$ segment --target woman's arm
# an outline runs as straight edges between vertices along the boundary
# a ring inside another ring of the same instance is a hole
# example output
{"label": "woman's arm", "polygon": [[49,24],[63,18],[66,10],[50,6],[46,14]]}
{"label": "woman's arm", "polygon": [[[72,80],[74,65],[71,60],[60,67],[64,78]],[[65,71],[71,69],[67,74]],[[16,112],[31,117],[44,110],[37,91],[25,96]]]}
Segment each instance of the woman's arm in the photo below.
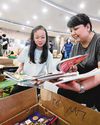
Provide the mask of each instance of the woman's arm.
{"label": "woman's arm", "polygon": [[[82,88],[84,91],[85,91],[93,88],[99,85],[100,83],[100,74],[90,77],[78,82],[76,81],[72,81],[66,84],[67,83],[63,84],[65,83],[62,84],[62,83],[56,86],[58,86],[58,87],[70,90],[78,92],[80,92]],[[100,68],[100,60],[98,63],[98,68]]]}
{"label": "woman's arm", "polygon": [[86,91],[95,87],[99,85],[100,83],[100,74],[93,76],[83,80],[83,81],[78,82],[76,81],[72,81],[66,84],[67,83],[62,83],[58,85],[57,86],[61,88],[74,91],[80,93],[81,91],[81,87],[83,87],[82,90],[83,88],[85,92]]}
{"label": "woman's arm", "polygon": [[[100,84],[100,74],[96,75],[92,77],[88,77],[90,78],[83,80],[85,81],[80,82],[81,85],[83,85],[85,90],[88,90]],[[98,68],[100,68],[100,60],[98,63]]]}

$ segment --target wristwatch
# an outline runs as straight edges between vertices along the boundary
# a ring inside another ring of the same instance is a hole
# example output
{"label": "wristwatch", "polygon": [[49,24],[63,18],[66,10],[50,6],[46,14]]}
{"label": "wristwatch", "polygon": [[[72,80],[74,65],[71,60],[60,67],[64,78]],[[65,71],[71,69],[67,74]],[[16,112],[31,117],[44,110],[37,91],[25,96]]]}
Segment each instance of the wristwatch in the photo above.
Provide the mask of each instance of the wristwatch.
{"label": "wristwatch", "polygon": [[85,87],[84,86],[80,84],[80,92],[78,93],[84,93],[85,91]]}

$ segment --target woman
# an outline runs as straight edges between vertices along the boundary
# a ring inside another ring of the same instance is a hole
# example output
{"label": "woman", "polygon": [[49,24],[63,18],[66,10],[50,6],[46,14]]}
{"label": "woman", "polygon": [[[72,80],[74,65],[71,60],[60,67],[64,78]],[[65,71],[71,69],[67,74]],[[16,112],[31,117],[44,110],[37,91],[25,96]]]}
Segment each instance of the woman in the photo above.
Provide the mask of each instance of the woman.
{"label": "woman", "polygon": [[[75,66],[70,70],[74,70],[74,71],[78,70],[80,74],[88,72],[96,68],[100,68],[100,35],[92,31],[92,25],[90,20],[88,16],[85,14],[80,13],[72,17],[69,21],[67,25],[70,29],[71,33],[71,35],[75,40],[77,43],[78,44],[74,45],[72,53],[72,56],[82,55],[88,53],[88,58],[76,66]],[[79,82],[81,83],[77,83],[77,81],[73,81],[68,84],[61,84],[57,85],[61,88],[58,91],[58,93],[80,103],[84,103],[88,105],[87,106],[91,107],[96,106],[100,111],[100,103],[99,99],[100,91],[100,75],[95,75],[97,76],[91,77],[82,81]],[[87,90],[89,91],[86,91]]]}
{"label": "woman", "polygon": [[46,29],[42,26],[38,26],[32,30],[31,35],[30,42],[30,46],[26,47],[19,56],[18,59],[18,60],[20,63],[20,65],[17,71],[18,72],[24,71],[22,72],[31,76],[36,76],[45,75],[47,73],[52,73],[53,67],[53,59],[52,55],[48,49],[48,37]]}
{"label": "woman", "polygon": [[[42,26],[41,25],[36,27],[32,30],[30,40],[30,46],[28,46],[22,51],[18,57],[18,60],[20,63],[19,67],[16,72],[18,73],[23,72],[23,73],[28,75],[31,76],[39,76],[44,75],[48,73],[52,73],[54,69],[53,65],[54,61],[53,63],[53,57],[49,50],[48,49],[48,35],[46,29]],[[16,92],[23,90],[23,89],[21,86],[19,90],[19,86],[18,86],[14,88],[18,91]],[[14,92],[15,94],[15,90],[13,90]]]}

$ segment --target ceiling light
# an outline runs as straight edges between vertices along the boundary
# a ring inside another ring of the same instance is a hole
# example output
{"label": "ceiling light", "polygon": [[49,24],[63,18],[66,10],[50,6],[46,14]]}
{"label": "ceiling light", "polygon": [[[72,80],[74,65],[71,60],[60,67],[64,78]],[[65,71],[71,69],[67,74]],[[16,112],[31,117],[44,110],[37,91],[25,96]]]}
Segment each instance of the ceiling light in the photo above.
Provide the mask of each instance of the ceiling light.
{"label": "ceiling light", "polygon": [[68,13],[72,15],[75,15],[77,13],[75,12],[74,12],[68,9],[69,8],[66,9],[61,6],[56,4],[53,2],[46,0],[40,0],[43,2],[55,8]]}
{"label": "ceiling light", "polygon": [[48,26],[48,29],[51,30],[53,28],[50,26]]}
{"label": "ceiling light", "polygon": [[38,18],[35,14],[32,18],[35,20]]}
{"label": "ceiling light", "polygon": [[67,21],[70,19],[69,16],[66,16],[65,19]]}
{"label": "ceiling light", "polygon": [[[55,8],[67,13],[72,15],[76,15],[77,13],[73,11],[68,9],[69,8],[65,8],[51,1],[45,0],[40,0],[43,2]],[[100,19],[99,19],[95,17],[89,16],[92,20],[99,21],[100,23]],[[80,5],[83,6],[85,7],[85,3],[84,5]],[[83,8],[83,7],[82,6],[82,8]]]}
{"label": "ceiling light", "polygon": [[8,10],[8,5],[7,4],[3,4],[2,7],[3,10]]}
{"label": "ceiling light", "polygon": [[30,23],[30,21],[26,21],[26,24],[29,25]]}
{"label": "ceiling light", "polygon": [[80,9],[84,9],[85,7],[85,3],[81,3],[79,6]]}
{"label": "ceiling light", "polygon": [[43,8],[42,12],[45,13],[48,11],[47,8]]}

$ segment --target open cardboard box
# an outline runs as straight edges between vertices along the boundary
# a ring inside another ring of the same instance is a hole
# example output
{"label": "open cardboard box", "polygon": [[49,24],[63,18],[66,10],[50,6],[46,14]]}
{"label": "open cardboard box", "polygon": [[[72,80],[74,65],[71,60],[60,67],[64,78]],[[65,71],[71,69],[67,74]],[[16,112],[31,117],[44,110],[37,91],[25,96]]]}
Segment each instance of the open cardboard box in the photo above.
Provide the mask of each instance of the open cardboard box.
{"label": "open cardboard box", "polygon": [[7,97],[0,99],[0,125],[14,125],[14,124],[23,120],[29,116],[30,115],[34,113],[34,111],[39,111],[39,112],[50,116],[51,114],[58,116],[58,120],[53,124],[56,125],[100,125],[100,113],[92,110],[93,109],[88,108],[77,103],[73,101],[59,95],[44,89],[41,89],[41,95],[39,100],[38,100],[36,92],[37,93],[35,88],[33,88],[17,93],[8,97]]}

